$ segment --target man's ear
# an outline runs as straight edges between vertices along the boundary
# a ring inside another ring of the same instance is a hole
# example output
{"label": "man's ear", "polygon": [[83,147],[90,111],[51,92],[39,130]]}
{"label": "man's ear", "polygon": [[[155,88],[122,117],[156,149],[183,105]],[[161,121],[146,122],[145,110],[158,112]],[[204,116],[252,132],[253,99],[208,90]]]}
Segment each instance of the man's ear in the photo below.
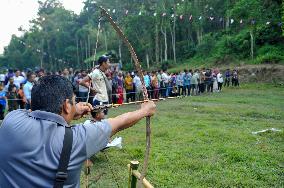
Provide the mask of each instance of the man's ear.
{"label": "man's ear", "polygon": [[62,108],[63,112],[63,113],[68,114],[72,113],[71,112],[71,107],[70,100],[68,99],[66,99],[63,104],[63,110]]}

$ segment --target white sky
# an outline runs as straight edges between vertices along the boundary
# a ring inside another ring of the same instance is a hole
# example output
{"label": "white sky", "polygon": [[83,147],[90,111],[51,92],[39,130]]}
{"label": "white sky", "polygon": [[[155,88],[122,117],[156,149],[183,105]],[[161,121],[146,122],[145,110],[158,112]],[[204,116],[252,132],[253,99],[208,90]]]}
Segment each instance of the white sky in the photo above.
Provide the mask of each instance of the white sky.
{"label": "white sky", "polygon": [[[22,35],[20,34],[22,33],[18,31],[19,26],[23,26],[24,30],[29,28],[29,21],[36,17],[38,9],[38,5],[37,0],[0,0],[0,54],[2,54],[4,49],[4,46],[7,46],[9,43],[12,35],[15,34],[18,36]],[[71,10],[78,14],[79,14],[81,10],[83,7],[83,0],[60,0],[63,4],[66,9]]]}

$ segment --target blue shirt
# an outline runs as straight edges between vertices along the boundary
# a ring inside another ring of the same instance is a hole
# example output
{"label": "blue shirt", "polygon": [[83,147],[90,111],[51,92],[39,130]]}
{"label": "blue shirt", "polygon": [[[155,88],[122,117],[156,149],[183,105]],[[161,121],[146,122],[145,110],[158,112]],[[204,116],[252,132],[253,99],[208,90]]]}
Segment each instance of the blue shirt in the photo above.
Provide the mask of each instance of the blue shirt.
{"label": "blue shirt", "polygon": [[33,85],[32,83],[28,81],[24,86],[23,88],[24,94],[27,100],[31,100],[31,92]]}
{"label": "blue shirt", "polygon": [[1,96],[0,100],[0,104],[5,107],[4,108],[6,107],[6,100],[5,99],[6,95],[5,91],[1,91],[0,94],[0,98]]}
{"label": "blue shirt", "polygon": [[[25,187],[29,188],[46,187],[53,187],[55,177],[58,167],[60,155],[62,150],[65,131],[65,126],[68,126],[63,117],[52,113],[41,111],[35,111],[31,112],[24,110],[17,110],[9,113],[5,118],[0,128],[0,186],[4,188],[15,187]],[[102,149],[107,145],[111,132],[111,127],[107,120],[93,124],[77,125],[72,127],[73,135],[73,144],[68,169],[68,178],[65,183],[65,187],[80,187],[80,175],[83,162],[88,158]]]}
{"label": "blue shirt", "polygon": [[151,81],[149,75],[145,75],[144,77],[145,87],[150,87],[150,83]]}
{"label": "blue shirt", "polygon": [[186,73],[188,74],[185,73],[183,77],[183,82],[184,86],[186,86],[190,85],[190,81],[192,76],[191,73]]}

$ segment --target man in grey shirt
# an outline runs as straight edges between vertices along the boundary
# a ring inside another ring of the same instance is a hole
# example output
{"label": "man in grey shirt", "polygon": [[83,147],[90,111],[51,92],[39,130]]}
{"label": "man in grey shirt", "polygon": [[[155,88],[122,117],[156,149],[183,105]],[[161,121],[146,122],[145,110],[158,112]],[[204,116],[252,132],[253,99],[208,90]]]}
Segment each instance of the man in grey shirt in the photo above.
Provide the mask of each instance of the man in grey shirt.
{"label": "man in grey shirt", "polygon": [[[6,188],[13,187],[53,187],[59,163],[60,155],[62,150],[65,131],[65,127],[68,127],[71,121],[80,118],[91,111],[92,107],[90,104],[82,103],[75,104],[75,96],[73,92],[72,85],[70,81],[63,77],[54,75],[41,78],[38,83],[33,86],[31,99],[32,101],[31,108],[31,112],[24,110],[17,110],[9,113],[5,118],[0,128],[0,187]],[[130,127],[146,116],[151,116],[155,114],[156,107],[153,102],[148,102],[141,105],[141,109],[124,114],[117,117],[93,124],[81,125],[72,126],[73,141],[70,159],[68,166],[68,177],[63,187],[80,187],[80,173],[82,165],[85,160],[105,147],[110,137],[119,131]]]}

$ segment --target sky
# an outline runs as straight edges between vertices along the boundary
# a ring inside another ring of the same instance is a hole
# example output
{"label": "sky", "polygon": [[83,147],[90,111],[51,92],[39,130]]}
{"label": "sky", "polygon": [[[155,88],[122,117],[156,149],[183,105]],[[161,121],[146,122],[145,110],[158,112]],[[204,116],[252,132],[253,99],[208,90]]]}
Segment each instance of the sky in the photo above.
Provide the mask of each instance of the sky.
{"label": "sky", "polygon": [[[36,17],[38,9],[38,5],[37,0],[0,0],[0,54],[2,54],[5,46],[7,46],[9,43],[12,35],[15,34],[18,36],[21,36],[22,32],[19,32],[18,29],[21,25],[25,30],[29,29],[29,21]],[[78,14],[79,14],[83,7],[83,0],[60,0],[63,4],[63,5],[67,10],[71,10]]]}

